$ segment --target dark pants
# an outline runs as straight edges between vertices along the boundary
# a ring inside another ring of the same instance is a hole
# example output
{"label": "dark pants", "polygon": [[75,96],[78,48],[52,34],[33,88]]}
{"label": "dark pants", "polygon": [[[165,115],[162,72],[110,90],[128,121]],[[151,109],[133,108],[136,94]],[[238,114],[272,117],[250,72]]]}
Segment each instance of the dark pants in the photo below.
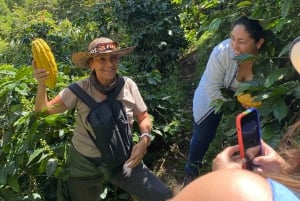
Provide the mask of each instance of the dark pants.
{"label": "dark pants", "polygon": [[222,114],[216,114],[213,112],[205,118],[200,124],[194,123],[193,132],[193,134],[190,143],[190,148],[189,152],[188,161],[185,168],[186,175],[190,176],[195,177],[199,176],[199,168],[200,168],[202,164],[202,160],[208,149],[210,144],[214,138],[216,134],[217,128],[219,124],[222,117]]}
{"label": "dark pants", "polygon": [[99,196],[103,191],[103,183],[108,182],[113,184],[133,195],[137,199],[143,201],[163,201],[169,199],[172,195],[171,190],[161,181],[142,163],[132,169],[131,176],[127,177],[122,173],[122,168],[117,169],[116,171],[110,172],[104,167],[99,166],[97,167],[83,156],[78,153],[72,146],[71,146],[68,160],[69,172],[69,178],[64,182],[60,181],[60,186],[58,194],[58,201],[99,201]]}

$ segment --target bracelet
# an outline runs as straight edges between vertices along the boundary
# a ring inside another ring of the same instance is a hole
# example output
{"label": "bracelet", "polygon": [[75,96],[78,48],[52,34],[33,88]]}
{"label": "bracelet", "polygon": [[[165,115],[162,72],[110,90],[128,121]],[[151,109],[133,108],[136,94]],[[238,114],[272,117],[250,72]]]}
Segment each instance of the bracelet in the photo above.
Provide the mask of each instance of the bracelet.
{"label": "bracelet", "polygon": [[142,137],[147,136],[150,140],[151,141],[152,140],[152,136],[148,133],[142,133],[140,136],[140,138],[144,138]]}
{"label": "bracelet", "polygon": [[150,140],[148,146],[149,146],[152,140],[152,138],[151,134],[144,132],[146,133],[142,133],[140,136],[140,140],[141,139],[145,136],[147,136],[149,139]]}

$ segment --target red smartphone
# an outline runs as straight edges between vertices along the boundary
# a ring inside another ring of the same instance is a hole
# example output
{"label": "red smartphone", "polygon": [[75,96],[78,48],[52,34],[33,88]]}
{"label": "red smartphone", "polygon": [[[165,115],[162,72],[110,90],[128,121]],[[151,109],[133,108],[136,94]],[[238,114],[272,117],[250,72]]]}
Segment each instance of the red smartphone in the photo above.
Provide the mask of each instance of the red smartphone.
{"label": "red smartphone", "polygon": [[252,163],[253,159],[258,156],[262,155],[261,138],[261,129],[258,110],[254,108],[250,108],[237,115],[236,120],[236,127],[237,131],[238,143],[240,147],[240,154],[241,158],[245,158],[246,162],[243,168],[246,169],[250,170],[254,170],[257,166]]}

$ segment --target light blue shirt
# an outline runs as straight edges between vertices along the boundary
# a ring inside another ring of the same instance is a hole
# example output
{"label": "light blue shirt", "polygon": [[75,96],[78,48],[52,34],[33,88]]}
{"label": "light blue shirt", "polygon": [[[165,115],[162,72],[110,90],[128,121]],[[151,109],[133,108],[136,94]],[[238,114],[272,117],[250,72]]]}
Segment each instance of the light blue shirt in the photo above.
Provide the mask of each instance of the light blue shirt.
{"label": "light blue shirt", "polygon": [[238,69],[238,65],[236,60],[232,60],[235,55],[233,50],[231,46],[230,39],[226,39],[217,45],[212,51],[206,66],[206,68],[200,80],[199,84],[194,93],[193,104],[193,113],[194,121],[198,124],[215,109],[210,105],[212,100],[220,99],[224,99],[221,93],[220,89],[223,88],[230,89],[235,91],[239,83],[236,79]]}
{"label": "light blue shirt", "polygon": [[299,195],[280,183],[268,178],[267,180],[270,185],[272,191],[273,201],[298,201],[300,200]]}

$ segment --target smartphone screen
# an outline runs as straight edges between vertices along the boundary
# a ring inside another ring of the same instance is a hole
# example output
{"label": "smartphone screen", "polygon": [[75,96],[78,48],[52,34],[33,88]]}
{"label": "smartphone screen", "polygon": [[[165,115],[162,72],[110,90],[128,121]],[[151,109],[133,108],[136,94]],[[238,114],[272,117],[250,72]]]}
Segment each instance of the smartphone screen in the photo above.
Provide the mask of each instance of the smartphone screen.
{"label": "smartphone screen", "polygon": [[252,162],[254,158],[262,154],[261,143],[260,124],[258,112],[255,108],[251,108],[244,111],[245,112],[239,114],[236,119],[238,137],[238,141],[240,146],[240,153],[241,157],[246,159],[246,164],[244,168],[249,169],[247,170],[252,170],[257,167],[252,163]]}

